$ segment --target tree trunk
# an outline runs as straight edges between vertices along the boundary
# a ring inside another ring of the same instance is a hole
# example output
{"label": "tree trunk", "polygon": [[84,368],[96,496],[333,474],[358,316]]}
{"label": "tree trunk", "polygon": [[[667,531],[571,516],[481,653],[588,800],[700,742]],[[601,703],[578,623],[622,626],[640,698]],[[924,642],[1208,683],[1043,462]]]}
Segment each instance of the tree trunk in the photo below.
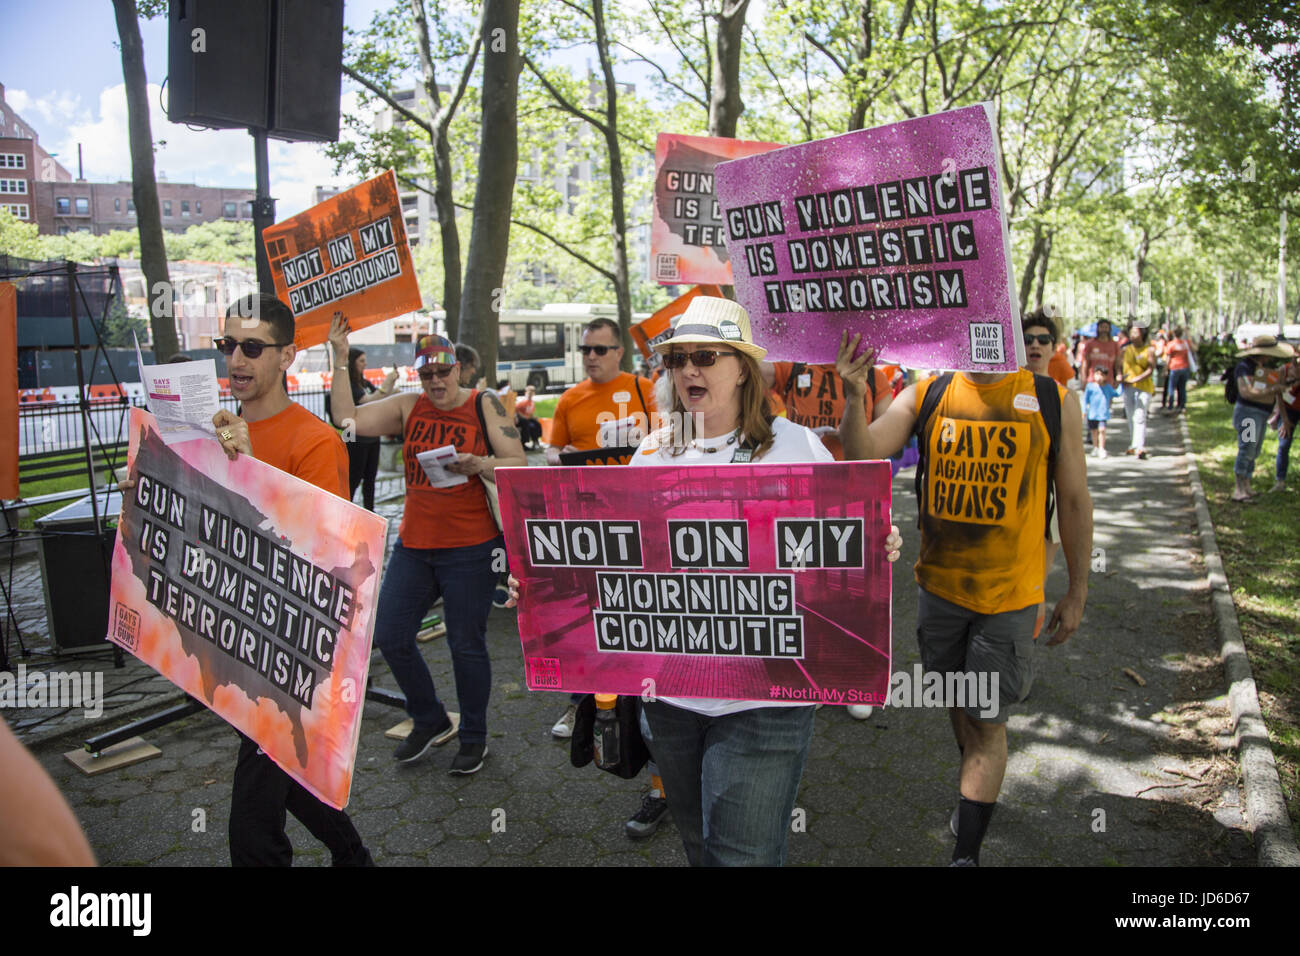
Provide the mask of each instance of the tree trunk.
{"label": "tree trunk", "polygon": [[177,353],[179,347],[173,311],[173,301],[156,180],[145,68],[135,0],[113,0],[120,43],[127,102],[133,190],[141,249],[141,266],[145,277],[155,363],[164,363]]}
{"label": "tree trunk", "polygon": [[745,109],[741,99],[739,75],[744,23],[749,0],[723,0],[722,7],[717,19],[716,43],[709,122],[709,136],[735,138],[738,119]]}
{"label": "tree trunk", "polygon": [[[1044,243],[1037,267],[1037,277],[1035,295],[1035,308],[1042,308],[1043,300],[1046,274],[1050,257],[1054,233],[1052,230],[1047,230]],[[1022,304],[1022,311],[1027,311]]]}
{"label": "tree trunk", "polygon": [[1043,227],[1041,222],[1036,222],[1034,228],[1034,238],[1029,257],[1022,274],[1019,292],[1019,301],[1021,309],[1024,310],[1031,291],[1038,261],[1043,252]]}
{"label": "tree trunk", "polygon": [[517,115],[518,81],[521,63],[518,41],[519,4],[513,0],[486,0],[482,19],[484,60],[481,117],[482,136],[464,289],[460,304],[460,340],[478,350],[487,386],[495,386],[500,301],[507,256],[514,185],[517,166]]}

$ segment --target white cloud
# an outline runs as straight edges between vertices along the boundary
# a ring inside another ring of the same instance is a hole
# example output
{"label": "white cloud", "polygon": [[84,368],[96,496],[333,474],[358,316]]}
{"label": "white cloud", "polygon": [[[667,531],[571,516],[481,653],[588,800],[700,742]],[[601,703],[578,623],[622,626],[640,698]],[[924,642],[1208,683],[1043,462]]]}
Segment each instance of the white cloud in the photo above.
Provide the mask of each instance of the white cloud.
{"label": "white cloud", "polygon": [[[82,144],[86,178],[93,181],[131,180],[131,168],[124,83],[101,91],[97,116],[82,108],[75,98],[53,94],[36,100],[21,91],[7,91],[7,99],[40,130],[39,116],[58,117],[55,124],[64,131],[60,141],[42,144],[57,151],[62,164],[76,175],[77,144]],[[148,85],[151,131],[155,144],[155,171],[171,182],[250,189],[255,185],[252,139],[245,130],[206,130],[169,122],[160,103],[158,85]],[[319,144],[269,141],[271,192],[277,198],[277,220],[289,217],[311,205],[315,185],[353,185],[333,175],[333,165]],[[348,109],[350,95],[355,109],[355,94],[345,94],[343,108]],[[26,106],[18,107],[19,97]]]}

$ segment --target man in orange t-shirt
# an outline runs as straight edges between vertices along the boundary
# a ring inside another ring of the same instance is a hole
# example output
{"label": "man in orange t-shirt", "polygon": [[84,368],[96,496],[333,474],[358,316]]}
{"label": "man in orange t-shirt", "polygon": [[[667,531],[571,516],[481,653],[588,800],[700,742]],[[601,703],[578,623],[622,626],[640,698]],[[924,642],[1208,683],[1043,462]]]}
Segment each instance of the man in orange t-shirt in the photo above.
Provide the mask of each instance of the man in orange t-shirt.
{"label": "man in orange t-shirt", "polygon": [[651,429],[655,407],[652,382],[620,370],[623,348],[617,323],[607,318],[596,318],[584,328],[581,350],[587,379],[569,388],[560,398],[554,411],[548,455],[548,464],[559,465],[560,454],[639,444],[640,436],[631,441],[631,428],[613,426],[631,417],[636,417],[635,427],[642,437]]}
{"label": "man in orange t-shirt", "polygon": [[[288,307],[270,295],[253,295],[232,304],[226,319],[225,335],[214,344],[226,355],[231,393],[240,401],[242,418],[223,408],[213,419],[219,441],[231,461],[241,453],[249,455],[346,499],[349,495],[349,463],[344,445],[332,427],[289,399],[282,377],[294,360],[295,319]],[[285,831],[286,809],[330,849],[335,866],[366,866],[374,863],[348,814],[321,802],[271,760],[251,739],[240,733],[241,743],[234,777],[229,822],[230,857],[234,866],[290,866],[294,852]],[[334,373],[346,374],[346,365]]]}

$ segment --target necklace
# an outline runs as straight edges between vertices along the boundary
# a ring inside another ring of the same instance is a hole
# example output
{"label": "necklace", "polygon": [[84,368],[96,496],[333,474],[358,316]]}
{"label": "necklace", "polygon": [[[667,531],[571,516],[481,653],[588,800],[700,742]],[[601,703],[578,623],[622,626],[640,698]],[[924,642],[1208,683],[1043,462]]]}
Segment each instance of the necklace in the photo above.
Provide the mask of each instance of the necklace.
{"label": "necklace", "polygon": [[739,429],[732,432],[724,443],[712,446],[702,445],[700,439],[694,439],[689,443],[689,447],[707,454],[711,454],[716,453],[736,443],[739,436]]}

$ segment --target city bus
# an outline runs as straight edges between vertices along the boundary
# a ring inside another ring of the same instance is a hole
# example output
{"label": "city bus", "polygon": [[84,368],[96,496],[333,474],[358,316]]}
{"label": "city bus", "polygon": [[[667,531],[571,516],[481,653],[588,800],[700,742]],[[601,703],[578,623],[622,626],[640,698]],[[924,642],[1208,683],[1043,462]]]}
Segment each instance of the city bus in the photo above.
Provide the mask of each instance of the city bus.
{"label": "city bus", "polygon": [[[563,387],[584,379],[585,374],[580,349],[583,327],[596,318],[605,317],[618,323],[617,309],[615,305],[559,303],[547,305],[540,310],[503,310],[499,316],[499,341],[497,361],[497,379],[508,379],[512,388],[520,392],[528,385],[533,385],[539,393],[553,386]],[[633,316],[633,323],[646,319],[646,313]]]}

